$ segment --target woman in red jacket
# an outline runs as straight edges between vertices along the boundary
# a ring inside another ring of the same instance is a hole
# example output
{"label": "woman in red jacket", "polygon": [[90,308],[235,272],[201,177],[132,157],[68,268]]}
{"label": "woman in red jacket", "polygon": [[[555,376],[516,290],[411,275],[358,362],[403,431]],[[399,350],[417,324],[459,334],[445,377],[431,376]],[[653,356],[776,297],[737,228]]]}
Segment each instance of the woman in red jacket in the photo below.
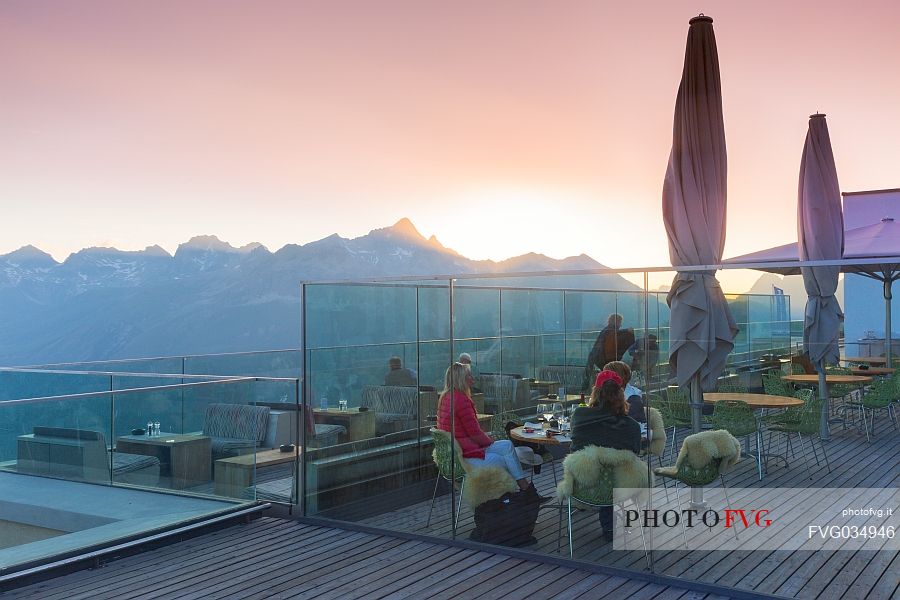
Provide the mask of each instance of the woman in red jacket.
{"label": "woman in red jacket", "polygon": [[[520,489],[542,502],[551,499],[540,497],[534,487],[525,476],[512,442],[508,440],[494,440],[482,431],[477,419],[475,407],[471,397],[471,388],[474,382],[469,365],[457,362],[449,367],[445,375],[445,386],[440,398],[437,425],[439,429],[453,432],[465,458],[471,467],[498,466],[506,469],[516,480]],[[452,417],[450,399],[452,398]]]}

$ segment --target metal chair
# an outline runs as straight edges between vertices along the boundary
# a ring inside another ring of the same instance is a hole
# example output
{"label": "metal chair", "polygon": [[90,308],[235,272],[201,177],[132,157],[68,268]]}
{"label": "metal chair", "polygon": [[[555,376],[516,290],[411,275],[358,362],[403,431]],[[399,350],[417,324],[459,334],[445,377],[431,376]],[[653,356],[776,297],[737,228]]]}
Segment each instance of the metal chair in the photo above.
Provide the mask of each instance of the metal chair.
{"label": "metal chair", "polygon": [[[860,400],[852,400],[844,405],[848,408],[856,408],[862,417],[863,425],[866,435],[867,441],[871,441],[869,430],[869,421],[871,420],[871,437],[875,435],[875,412],[886,411],[896,431],[897,421],[894,412],[894,405],[896,398],[894,381],[886,380],[881,380],[875,382],[869,389],[864,391]],[[868,413],[871,413],[871,419],[867,418]]]}
{"label": "metal chair", "polygon": [[727,431],[736,438],[745,437],[755,434],[757,443],[757,451],[756,455],[759,477],[761,481],[763,477],[762,454],[762,440],[760,427],[755,414],[746,402],[734,400],[724,400],[716,402],[713,413],[710,418],[710,422],[713,428]]}
{"label": "metal chair", "polygon": [[441,479],[445,479],[453,485],[458,481],[460,485],[459,499],[454,517],[451,497],[451,515],[454,525],[458,522],[465,482],[466,474],[462,460],[461,451],[455,441],[451,445],[451,433],[435,428],[430,428],[434,442],[433,459],[438,469],[438,476],[436,480],[426,527],[430,526],[430,522],[435,503],[437,489]]}
{"label": "metal chair", "polygon": [[794,391],[791,385],[787,382],[783,380],[780,372],[775,373],[764,373],[762,376],[763,385],[765,393],[770,395],[785,396],[793,396]]}
{"label": "metal chair", "polygon": [[[616,487],[616,468],[600,465],[599,469],[601,476],[597,481],[580,481],[567,467],[564,461],[564,478],[572,477],[574,493],[566,497],[569,548],[570,558],[574,558],[573,526],[572,519],[574,500],[577,508],[591,509],[598,510],[602,508],[614,508],[623,504],[614,502],[614,491]],[[642,521],[639,520],[641,539],[649,569],[649,555],[644,534]],[[560,545],[561,526],[558,535],[558,550]],[[636,500],[631,500],[639,506]],[[612,520],[615,522],[615,512]],[[635,460],[640,460],[635,455]]]}
{"label": "metal chair", "polygon": [[[684,459],[676,466],[658,468],[654,470],[655,474],[664,478],[673,479],[675,483],[676,500],[680,509],[680,494],[678,486],[679,482],[689,487],[704,487],[719,478],[725,496],[727,508],[731,509],[730,500],[728,496],[724,476],[720,471],[721,458],[712,458],[699,469],[692,467],[686,454]],[[684,519],[680,519],[682,528],[683,542],[686,550],[688,548]],[[690,437],[707,435],[712,432],[702,432]],[[738,538],[737,529],[735,526],[734,531],[735,538]]]}
{"label": "metal chair", "polygon": [[692,426],[690,402],[686,393],[679,388],[669,388],[667,392],[667,402],[661,402],[657,405],[663,418],[666,428],[672,427],[671,446],[671,452],[674,457],[676,442],[676,428],[689,428]]}
{"label": "metal chair", "polygon": [[830,469],[825,447],[820,438],[822,400],[814,395],[811,390],[807,390],[809,393],[803,406],[797,408],[796,417],[772,423],[768,426],[769,436],[768,446],[771,447],[771,432],[777,432],[787,434],[790,440],[790,433],[796,433],[803,450],[803,459],[810,479],[813,478],[806,455],[803,435],[807,434],[810,438],[810,443],[814,453],[817,465],[820,464],[815,447],[815,439],[818,438],[829,473]]}

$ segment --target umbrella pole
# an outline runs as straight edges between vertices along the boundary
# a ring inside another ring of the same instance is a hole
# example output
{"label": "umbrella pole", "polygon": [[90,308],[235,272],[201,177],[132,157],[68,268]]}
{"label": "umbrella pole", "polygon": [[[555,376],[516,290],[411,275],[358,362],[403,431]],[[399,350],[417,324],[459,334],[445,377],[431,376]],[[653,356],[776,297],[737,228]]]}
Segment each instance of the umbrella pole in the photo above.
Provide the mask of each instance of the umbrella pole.
{"label": "umbrella pole", "polygon": [[[693,433],[699,433],[702,428],[702,409],[703,405],[702,392],[700,382],[700,375],[696,374],[691,380],[690,387],[692,422],[692,429]],[[695,486],[691,488],[691,503],[692,508],[698,509],[705,506],[703,495],[703,487],[699,486]]]}
{"label": "umbrella pole", "polygon": [[816,366],[818,374],[818,388],[821,404],[820,439],[823,441],[830,441],[830,436],[828,392],[826,380],[826,375],[823,362],[818,362]]}
{"label": "umbrella pole", "polygon": [[891,314],[892,288],[892,281],[888,278],[884,283],[885,315],[885,350],[886,366],[892,368],[892,342],[891,335],[892,319]]}

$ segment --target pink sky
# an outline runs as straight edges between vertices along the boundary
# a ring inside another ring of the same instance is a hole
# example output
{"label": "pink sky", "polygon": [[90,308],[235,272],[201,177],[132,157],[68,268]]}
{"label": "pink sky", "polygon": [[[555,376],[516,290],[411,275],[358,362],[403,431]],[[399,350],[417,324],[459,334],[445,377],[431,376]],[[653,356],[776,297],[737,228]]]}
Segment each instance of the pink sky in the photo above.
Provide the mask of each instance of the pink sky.
{"label": "pink sky", "polygon": [[0,195],[3,199],[0,254],[31,242],[60,258],[87,245],[110,245],[132,250],[156,243],[170,250],[195,234],[214,234],[238,246],[256,240],[274,250],[287,243],[304,243],[337,232],[350,238],[407,216],[425,233],[474,258],[502,258],[532,250],[558,257],[584,252],[613,267],[669,264],[659,197],[671,140],[671,122],[689,18],[704,9],[714,18],[722,73],[729,160],[728,256],[794,240],[798,167],[809,113],[826,112],[843,191],[900,187],[900,36],[900,9],[895,2],[717,2],[708,7],[672,0],[636,3],[502,1],[441,3],[426,1],[111,1],[45,2],[7,0],[0,5]]}

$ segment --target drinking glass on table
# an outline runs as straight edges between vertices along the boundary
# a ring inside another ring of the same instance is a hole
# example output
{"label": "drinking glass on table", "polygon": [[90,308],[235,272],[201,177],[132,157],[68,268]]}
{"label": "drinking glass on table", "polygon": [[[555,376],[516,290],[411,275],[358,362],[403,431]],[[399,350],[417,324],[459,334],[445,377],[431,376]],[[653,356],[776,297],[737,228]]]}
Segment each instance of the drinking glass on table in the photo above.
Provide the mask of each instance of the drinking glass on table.
{"label": "drinking glass on table", "polygon": [[538,415],[538,416],[542,417],[547,413],[549,412],[549,405],[544,403],[539,403],[536,407],[536,411]]}
{"label": "drinking glass on table", "polygon": [[549,423],[554,417],[553,405],[549,404],[543,404],[543,410],[542,414],[545,420]]}
{"label": "drinking glass on table", "polygon": [[554,419],[560,422],[564,419],[565,415],[565,410],[563,404],[559,402],[552,404],[552,412]]}

